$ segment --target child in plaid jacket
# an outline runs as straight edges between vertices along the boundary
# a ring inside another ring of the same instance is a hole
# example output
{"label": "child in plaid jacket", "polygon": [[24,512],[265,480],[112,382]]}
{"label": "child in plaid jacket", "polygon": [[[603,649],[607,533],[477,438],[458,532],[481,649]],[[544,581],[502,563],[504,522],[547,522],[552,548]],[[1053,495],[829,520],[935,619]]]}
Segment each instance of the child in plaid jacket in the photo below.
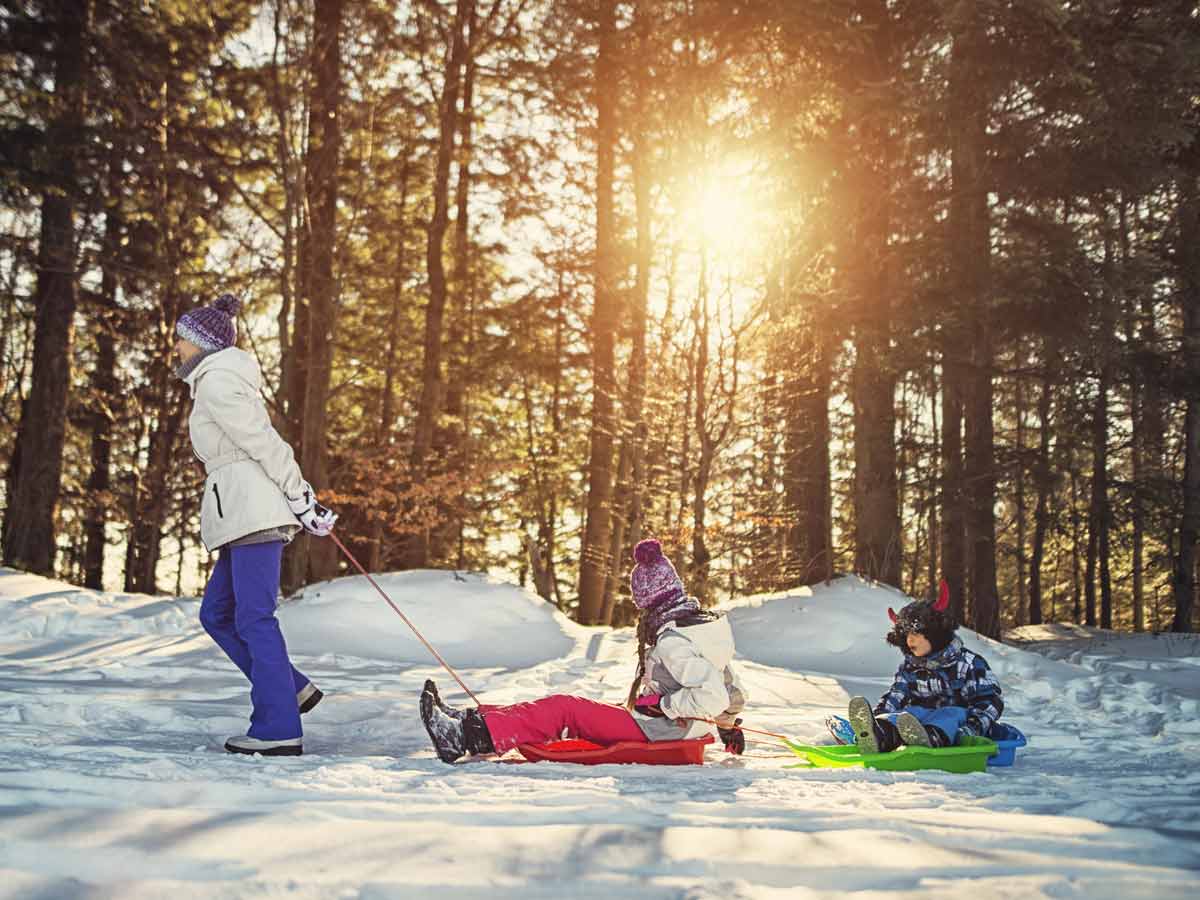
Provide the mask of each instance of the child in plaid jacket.
{"label": "child in plaid jacket", "polygon": [[888,609],[894,625],[886,640],[906,653],[892,685],[873,710],[862,696],[851,699],[848,715],[858,743],[865,752],[889,752],[901,745],[941,747],[953,745],[964,735],[987,736],[1004,710],[1001,688],[983,657],[965,647],[955,633],[956,626],[948,610],[948,590],[944,583],[936,603],[918,601],[905,606],[899,614]]}

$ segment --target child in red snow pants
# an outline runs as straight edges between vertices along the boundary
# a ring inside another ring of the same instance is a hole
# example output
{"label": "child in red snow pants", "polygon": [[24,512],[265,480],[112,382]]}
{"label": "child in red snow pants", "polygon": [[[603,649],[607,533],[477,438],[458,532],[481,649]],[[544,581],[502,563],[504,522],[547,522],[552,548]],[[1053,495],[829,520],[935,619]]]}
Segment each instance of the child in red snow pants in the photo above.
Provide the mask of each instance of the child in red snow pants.
{"label": "child in red snow pants", "polygon": [[580,738],[604,746],[624,741],[647,742],[647,737],[629,712],[623,707],[575,696],[558,694],[532,701],[503,706],[481,705],[479,709],[492,740],[496,753],[502,753],[521,744],[550,742],[566,738]]}

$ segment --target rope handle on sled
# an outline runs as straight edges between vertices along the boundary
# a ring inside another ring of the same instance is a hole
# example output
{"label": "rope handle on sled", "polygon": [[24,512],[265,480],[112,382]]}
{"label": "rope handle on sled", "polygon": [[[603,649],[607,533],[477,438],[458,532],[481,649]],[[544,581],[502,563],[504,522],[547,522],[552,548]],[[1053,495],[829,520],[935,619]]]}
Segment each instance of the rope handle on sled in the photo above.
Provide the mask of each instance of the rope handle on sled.
{"label": "rope handle on sled", "polygon": [[446,670],[477,706],[481,705],[479,700],[473,692],[468,688],[455,670],[450,665],[426,639],[409,619],[396,605],[341,541],[332,530],[329,535],[347,558],[369,582],[437,660]]}
{"label": "rope handle on sled", "polygon": [[701,717],[687,717],[687,721],[697,721],[705,723],[721,728],[738,730],[748,734],[755,734],[770,737],[788,744],[790,743],[790,739],[783,735],[772,732],[750,728],[739,724],[727,726],[722,725],[715,720]]}

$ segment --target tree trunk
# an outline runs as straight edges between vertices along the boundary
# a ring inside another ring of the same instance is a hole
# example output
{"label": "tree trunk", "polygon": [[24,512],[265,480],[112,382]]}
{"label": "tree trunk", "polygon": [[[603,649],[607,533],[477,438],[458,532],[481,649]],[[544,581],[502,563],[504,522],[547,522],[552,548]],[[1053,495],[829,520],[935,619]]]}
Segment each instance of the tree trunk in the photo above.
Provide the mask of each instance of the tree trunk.
{"label": "tree trunk", "polygon": [[1050,453],[1052,430],[1051,420],[1053,389],[1057,376],[1057,344],[1048,337],[1043,339],[1041,389],[1038,402],[1039,444],[1034,475],[1036,495],[1034,518],[1035,526],[1030,566],[1029,621],[1030,625],[1040,625],[1043,621],[1043,604],[1041,574],[1045,551],[1045,544],[1049,526],[1049,500],[1053,485],[1052,463]]}
{"label": "tree trunk", "polygon": [[[878,109],[853,125],[861,137],[857,152],[851,151],[859,160],[849,186],[857,200],[847,246],[842,251],[848,260],[852,253],[858,262],[850,268],[852,303],[855,309],[854,326],[855,359],[851,379],[854,410],[854,491],[855,567],[862,575],[895,586],[901,586],[902,542],[896,475],[895,406],[895,373],[892,358],[892,293],[896,274],[888,246],[891,217],[889,166],[893,136],[888,118]],[[888,6],[885,0],[866,0],[859,5],[862,22],[869,36],[863,63],[861,92],[873,91],[893,77],[894,55]]]}
{"label": "tree trunk", "polygon": [[[447,378],[444,409],[445,423],[435,431],[434,445],[447,470],[456,473],[463,481],[469,464],[468,394],[471,361],[468,357],[475,288],[470,261],[470,198],[472,179],[470,166],[473,152],[474,90],[477,67],[474,52],[478,29],[476,4],[472,1],[468,17],[466,49],[463,65],[464,70],[457,156],[452,290],[448,292],[448,302],[454,306],[448,311],[447,357]],[[465,567],[463,550],[466,497],[460,492],[457,497],[444,499],[441,505],[441,520],[431,553],[435,558],[444,559],[457,547],[456,568]]]}
{"label": "tree trunk", "polygon": [[796,354],[795,369],[786,375],[784,403],[784,498],[787,517],[791,522],[787,532],[786,583],[810,585],[832,578],[831,468],[829,454],[830,430],[828,408],[831,371],[827,332],[815,316],[811,316],[807,328],[799,335],[800,353]]}
{"label": "tree trunk", "polygon": [[1182,353],[1184,368],[1188,375],[1185,381],[1185,417],[1183,437],[1184,471],[1181,489],[1183,502],[1181,511],[1178,543],[1172,582],[1174,613],[1171,629],[1174,633],[1193,631],[1192,615],[1196,586],[1196,546],[1200,536],[1200,377],[1196,377],[1200,370],[1200,177],[1186,172],[1181,183],[1181,198],[1178,211],[1179,239],[1180,294],[1183,317]]}
{"label": "tree trunk", "polygon": [[597,111],[596,252],[594,275],[594,305],[591,325],[593,384],[593,395],[585,533],[581,552],[578,620],[584,624],[596,624],[600,617],[610,564],[610,521],[613,480],[614,405],[614,346],[620,315],[620,297],[618,291],[619,263],[614,207],[615,154],[618,141],[616,117],[616,0],[599,0],[598,23],[599,44],[595,77],[595,99]]}
{"label": "tree trunk", "polygon": [[1112,284],[1112,236],[1105,234],[1104,290],[1101,296],[1097,336],[1094,344],[1098,361],[1098,380],[1092,419],[1092,441],[1093,461],[1091,502],[1089,514],[1089,567],[1087,587],[1087,625],[1096,625],[1095,569],[1098,563],[1100,584],[1100,627],[1112,629],[1110,561],[1110,537],[1111,507],[1108,495],[1108,442],[1109,421],[1108,400],[1112,379],[1112,337],[1115,326]]}
{"label": "tree trunk", "polygon": [[[1125,317],[1126,345],[1135,359],[1125,368],[1130,375],[1129,390],[1131,440],[1130,444],[1131,472],[1130,520],[1132,548],[1132,607],[1134,632],[1143,632],[1145,628],[1144,554],[1146,522],[1146,474],[1145,453],[1148,443],[1144,435],[1144,379],[1155,377],[1153,372],[1140,375],[1141,364],[1136,361],[1138,357],[1144,357],[1148,348],[1139,348],[1140,335],[1136,322],[1136,304],[1123,288],[1120,298]],[[1130,238],[1126,199],[1122,196],[1119,202],[1118,236],[1120,243],[1121,284],[1126,284],[1130,271]]]}
{"label": "tree trunk", "polygon": [[1017,595],[1014,610],[1014,623],[1017,628],[1026,624],[1026,567],[1027,561],[1026,556],[1027,504],[1025,486],[1025,417],[1026,413],[1023,386],[1017,383],[1015,392],[1016,434],[1014,485],[1016,512],[1016,538],[1015,555],[1017,567]]}
{"label": "tree trunk", "polygon": [[632,173],[635,203],[636,237],[636,269],[631,314],[631,349],[628,384],[622,406],[623,418],[622,442],[618,458],[617,489],[613,505],[614,515],[610,545],[612,561],[601,620],[604,625],[613,625],[620,604],[624,546],[635,546],[642,538],[642,492],[645,475],[645,425],[643,418],[646,371],[646,346],[649,286],[652,266],[651,180],[646,131],[649,126],[646,107],[650,84],[648,52],[650,21],[644,1],[634,3],[634,30],[636,38],[637,58],[634,89]]}
{"label": "tree trunk", "polygon": [[974,68],[982,56],[983,37],[977,11],[972,6],[972,13],[953,23],[950,96],[952,131],[952,189],[949,226],[955,237],[955,251],[950,254],[951,276],[961,305],[969,306],[971,361],[964,406],[966,430],[964,473],[968,499],[966,521],[970,559],[972,596],[971,619],[974,629],[990,637],[999,638],[1001,625],[996,574],[995,518],[994,508],[996,484],[993,414],[994,393],[993,382],[994,350],[990,256],[991,252],[986,161],[988,98]]}
{"label": "tree trunk", "polygon": [[77,156],[84,144],[82,134],[88,76],[85,43],[93,7],[90,0],[64,0],[57,6],[60,16],[55,22],[54,89],[45,142],[46,164],[49,184],[42,194],[35,297],[36,306],[32,380],[29,397],[23,407],[12,459],[12,490],[8,497],[3,532],[3,557],[6,564],[44,575],[53,575],[56,546],[55,519],[61,484],[68,394],[72,375],[73,322],[77,303],[75,210],[79,192]]}
{"label": "tree trunk", "polygon": [[[309,218],[308,276],[304,284],[307,293],[310,341],[304,399],[300,462],[305,478],[319,491],[330,488],[327,467],[327,412],[337,320],[336,294],[337,286],[334,274],[340,133],[339,113],[341,89],[340,40],[343,0],[317,0],[314,10],[312,67],[313,71],[306,187]],[[308,540],[308,577],[315,582],[333,577],[337,568],[337,548],[330,540]]]}
{"label": "tree trunk", "polygon": [[[463,66],[467,51],[465,28],[473,7],[473,0],[457,0],[452,27],[452,42],[444,73],[442,96],[440,102],[439,140],[434,171],[433,200],[434,207],[428,230],[426,249],[426,267],[429,285],[429,299],[425,320],[421,393],[417,410],[411,459],[411,477],[417,485],[426,479],[435,429],[441,412],[444,388],[442,371],[443,337],[447,290],[444,260],[444,242],[449,223],[449,191],[450,171],[458,125],[458,106]],[[404,564],[410,568],[422,568],[429,564],[429,532],[423,529],[407,541]]]}
{"label": "tree trunk", "polygon": [[708,581],[711,558],[706,539],[707,490],[715,449],[709,430],[708,416],[710,402],[707,389],[710,329],[710,315],[708,305],[708,279],[707,252],[702,248],[696,306],[693,316],[697,329],[697,353],[693,376],[695,399],[695,416],[694,421],[700,452],[697,463],[692,504],[692,553],[689,571],[689,586],[692,594],[702,599],[708,599]]}
{"label": "tree trunk", "polygon": [[[380,399],[380,409],[377,430],[377,447],[385,453],[390,446],[392,430],[395,424],[395,381],[398,363],[397,356],[398,343],[403,323],[404,295],[403,284],[408,271],[405,253],[407,223],[406,219],[411,167],[411,158],[406,147],[406,154],[400,177],[400,198],[395,240],[396,256],[392,285],[392,306],[388,332],[388,346],[384,366],[385,377]],[[379,571],[382,560],[382,542],[384,530],[384,519],[380,517],[372,521],[370,533],[369,571]]]}
{"label": "tree trunk", "polygon": [[957,357],[960,346],[957,328],[944,333],[942,360],[942,418],[941,429],[942,489],[941,494],[942,516],[941,544],[942,574],[949,587],[951,609],[956,622],[966,623],[966,505],[962,445],[965,369]]}
{"label": "tree trunk", "polygon": [[116,294],[119,286],[118,261],[123,225],[119,200],[123,193],[120,154],[114,150],[110,158],[108,192],[111,199],[106,211],[101,265],[102,275],[96,315],[96,362],[92,377],[93,401],[90,470],[87,486],[87,519],[84,526],[85,544],[83,565],[85,586],[98,590],[103,588],[106,541],[106,524],[113,505],[110,497],[113,426],[120,397],[116,373],[116,336],[119,326]]}
{"label": "tree trunk", "polygon": [[941,457],[940,434],[937,381],[935,367],[931,364],[929,370],[929,381],[928,385],[930,428],[932,445],[926,499],[928,504],[927,513],[928,544],[929,548],[927,578],[929,585],[938,585],[940,572],[939,545],[938,491],[938,470]]}

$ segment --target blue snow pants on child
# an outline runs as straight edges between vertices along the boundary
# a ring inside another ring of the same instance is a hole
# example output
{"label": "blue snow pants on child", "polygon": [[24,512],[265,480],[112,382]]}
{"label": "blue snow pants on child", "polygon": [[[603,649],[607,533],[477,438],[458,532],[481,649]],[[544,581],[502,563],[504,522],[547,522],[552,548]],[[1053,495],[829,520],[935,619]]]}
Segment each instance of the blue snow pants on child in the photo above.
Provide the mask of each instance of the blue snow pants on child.
{"label": "blue snow pants on child", "polygon": [[[910,713],[924,725],[937,727],[947,736],[952,744],[956,742],[957,733],[968,717],[968,712],[964,707],[950,706],[930,709],[922,707],[910,706],[901,711]],[[899,713],[878,716],[878,718],[888,720],[894,725]]]}
{"label": "blue snow pants on child", "polygon": [[277,542],[223,547],[205,589],[199,620],[206,631],[251,682],[252,715],[248,736],[262,740],[287,740],[303,736],[296,695],[310,680],[291,665],[275,612],[279,584],[283,542]]}

